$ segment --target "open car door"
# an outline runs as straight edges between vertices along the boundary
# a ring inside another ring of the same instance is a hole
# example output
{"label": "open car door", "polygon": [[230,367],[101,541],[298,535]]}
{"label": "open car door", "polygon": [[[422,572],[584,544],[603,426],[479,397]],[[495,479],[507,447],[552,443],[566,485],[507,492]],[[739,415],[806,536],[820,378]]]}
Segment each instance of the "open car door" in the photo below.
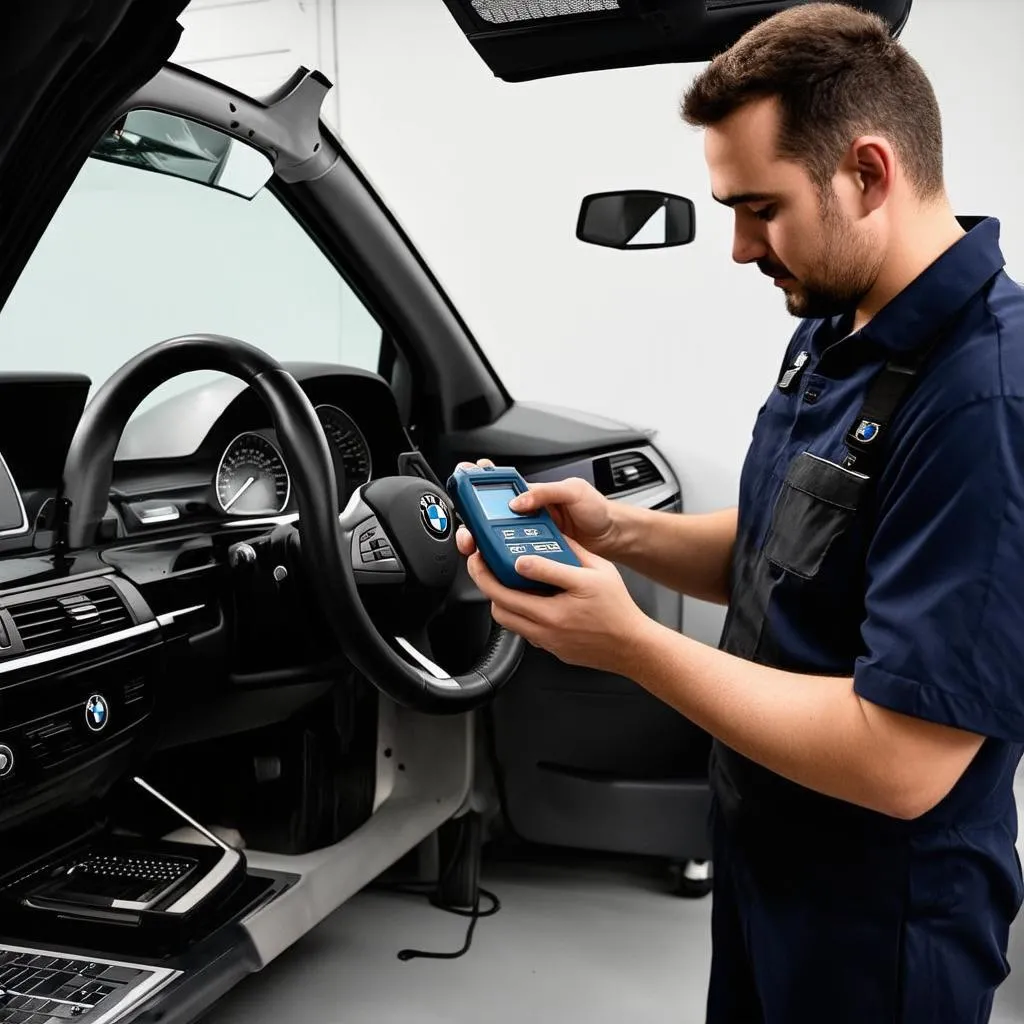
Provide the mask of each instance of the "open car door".
{"label": "open car door", "polygon": [[[460,27],[494,74],[508,83],[573,73],[653,64],[707,61],[728,47],[757,22],[807,0],[444,0]],[[908,16],[913,0],[856,0],[855,6],[882,15],[898,35]]]}

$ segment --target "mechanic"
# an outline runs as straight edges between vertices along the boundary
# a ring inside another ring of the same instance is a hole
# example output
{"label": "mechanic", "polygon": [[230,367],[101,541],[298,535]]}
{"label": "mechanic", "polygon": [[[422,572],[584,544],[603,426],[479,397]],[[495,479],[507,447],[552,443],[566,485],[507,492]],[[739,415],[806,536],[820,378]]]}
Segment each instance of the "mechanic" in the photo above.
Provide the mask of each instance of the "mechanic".
{"label": "mechanic", "polygon": [[[630,677],[712,734],[713,954],[706,1020],[715,1024],[860,1024],[988,1021],[995,989],[1007,975],[1008,930],[1023,900],[1012,783],[1024,744],[1024,291],[1004,273],[997,220],[957,221],[944,188],[940,112],[926,74],[878,19],[842,5],[808,3],[762,22],[697,76],[682,102],[685,122],[703,128],[713,196],[735,212],[733,257],[773,278],[799,324],[757,423],[741,475],[738,509],[699,515],[649,511],[610,501],[581,480],[534,485],[513,509],[549,508],[584,563],[582,569],[524,556],[517,571],[563,590],[552,598],[506,589],[489,572],[464,529],[458,543],[498,622],[565,661]],[[720,649],[713,649],[653,622],[634,604],[613,562],[622,563],[689,596],[729,604]]]}

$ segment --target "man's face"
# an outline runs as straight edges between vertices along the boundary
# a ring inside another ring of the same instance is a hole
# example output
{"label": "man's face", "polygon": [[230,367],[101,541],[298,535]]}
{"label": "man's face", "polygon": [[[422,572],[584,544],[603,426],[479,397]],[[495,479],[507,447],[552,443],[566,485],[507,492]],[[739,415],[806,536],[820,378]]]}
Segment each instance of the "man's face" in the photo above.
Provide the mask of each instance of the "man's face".
{"label": "man's face", "polygon": [[875,283],[882,261],[882,247],[871,225],[857,211],[857,187],[851,176],[838,173],[831,189],[823,196],[802,165],[777,156],[779,113],[774,99],[752,102],[706,132],[705,149],[714,198],[735,209],[734,259],[741,264],[754,263],[785,292],[788,312],[800,318],[826,318],[855,308]]}

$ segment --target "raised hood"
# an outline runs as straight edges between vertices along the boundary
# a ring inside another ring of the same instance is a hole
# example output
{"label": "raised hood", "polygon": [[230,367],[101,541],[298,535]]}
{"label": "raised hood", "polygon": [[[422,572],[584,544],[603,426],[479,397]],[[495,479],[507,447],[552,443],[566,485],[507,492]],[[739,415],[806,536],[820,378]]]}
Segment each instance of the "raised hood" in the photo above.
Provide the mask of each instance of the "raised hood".
{"label": "raised hood", "polygon": [[6,301],[24,265],[97,138],[109,124],[117,107],[157,72],[173,52],[181,32],[177,19],[187,0],[5,0],[0,7],[0,267],[0,308]]}

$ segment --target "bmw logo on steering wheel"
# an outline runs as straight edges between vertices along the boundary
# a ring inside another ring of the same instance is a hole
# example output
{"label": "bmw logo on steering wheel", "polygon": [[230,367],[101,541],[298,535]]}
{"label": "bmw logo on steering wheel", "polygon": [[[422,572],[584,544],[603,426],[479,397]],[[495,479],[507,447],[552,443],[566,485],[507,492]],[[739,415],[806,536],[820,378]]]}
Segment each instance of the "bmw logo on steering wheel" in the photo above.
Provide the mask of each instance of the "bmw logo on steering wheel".
{"label": "bmw logo on steering wheel", "polygon": [[86,703],[85,710],[86,723],[89,729],[94,732],[100,732],[106,727],[109,717],[109,708],[106,699],[100,694],[92,694]]}
{"label": "bmw logo on steering wheel", "polygon": [[430,535],[439,540],[446,540],[452,532],[452,518],[445,504],[435,495],[431,493],[426,493],[420,499],[420,514],[425,527]]}

